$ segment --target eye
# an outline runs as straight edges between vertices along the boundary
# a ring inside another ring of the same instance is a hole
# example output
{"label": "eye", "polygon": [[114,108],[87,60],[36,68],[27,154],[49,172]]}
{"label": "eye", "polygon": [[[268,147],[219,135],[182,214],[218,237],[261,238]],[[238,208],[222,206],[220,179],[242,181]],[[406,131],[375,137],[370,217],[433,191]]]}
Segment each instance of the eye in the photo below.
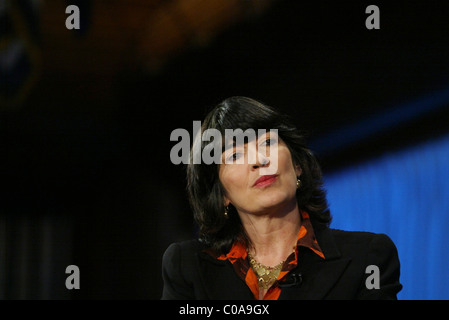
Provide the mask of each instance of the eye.
{"label": "eye", "polygon": [[236,152],[232,153],[226,160],[228,160],[225,162],[230,163],[234,162],[242,156],[242,153],[240,152]]}
{"label": "eye", "polygon": [[274,138],[270,138],[266,139],[265,141],[263,141],[261,145],[269,146],[274,144],[278,141]]}

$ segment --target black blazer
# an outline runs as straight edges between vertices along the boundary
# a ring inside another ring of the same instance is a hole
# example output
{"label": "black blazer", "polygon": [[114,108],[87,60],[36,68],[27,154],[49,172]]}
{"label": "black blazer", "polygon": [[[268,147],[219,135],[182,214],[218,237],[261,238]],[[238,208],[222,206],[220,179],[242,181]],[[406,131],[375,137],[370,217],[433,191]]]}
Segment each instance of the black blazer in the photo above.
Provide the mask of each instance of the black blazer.
{"label": "black blazer", "polygon": [[[289,274],[302,274],[294,286],[282,288],[279,299],[396,299],[396,294],[401,290],[402,286],[399,281],[400,266],[396,247],[389,237],[383,234],[377,234],[365,232],[351,232],[325,228],[314,230],[319,244],[325,256],[324,260],[307,248],[300,246],[298,260],[298,267]],[[229,261],[218,260],[203,252],[205,248],[198,240],[191,240],[170,245],[164,254],[162,265],[162,274],[164,282],[162,299],[197,299],[202,300],[211,299],[216,300],[227,299],[231,300],[242,299],[250,300],[254,298],[246,283],[238,277]],[[365,269],[370,265],[375,265],[379,267],[380,289],[367,289],[365,281],[373,272]]]}

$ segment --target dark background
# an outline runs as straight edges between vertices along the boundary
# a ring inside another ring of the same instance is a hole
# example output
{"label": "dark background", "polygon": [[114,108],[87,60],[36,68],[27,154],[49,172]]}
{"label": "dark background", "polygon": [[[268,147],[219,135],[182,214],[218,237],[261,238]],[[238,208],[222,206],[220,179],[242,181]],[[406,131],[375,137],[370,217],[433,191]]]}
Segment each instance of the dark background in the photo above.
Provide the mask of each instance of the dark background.
{"label": "dark background", "polygon": [[[44,1],[36,13],[26,14],[27,1],[8,2],[23,20],[2,16],[7,32],[27,43],[24,66],[18,80],[11,75],[0,80],[8,89],[2,99],[0,122],[2,151],[0,215],[1,230],[0,299],[159,299],[162,286],[161,257],[168,244],[194,237],[194,225],[186,198],[184,168],[170,163],[170,133],[178,127],[192,132],[192,120],[202,120],[207,109],[229,96],[242,95],[258,99],[290,114],[308,134],[310,141],[380,114],[387,116],[397,106],[447,89],[449,82],[449,5],[442,1],[395,1],[375,3],[380,9],[380,30],[367,30],[365,8],[372,3],[363,1],[331,1],[308,3],[300,1],[137,1],[52,1]],[[433,138],[449,131],[449,105],[447,101],[441,108],[426,112],[406,122],[399,122],[368,137],[327,152],[317,146],[316,150],[325,174],[390,150]],[[82,30],[68,30],[65,26],[67,4],[79,4],[82,21]],[[81,275],[81,290],[65,289],[65,267],[71,264],[78,265]]]}

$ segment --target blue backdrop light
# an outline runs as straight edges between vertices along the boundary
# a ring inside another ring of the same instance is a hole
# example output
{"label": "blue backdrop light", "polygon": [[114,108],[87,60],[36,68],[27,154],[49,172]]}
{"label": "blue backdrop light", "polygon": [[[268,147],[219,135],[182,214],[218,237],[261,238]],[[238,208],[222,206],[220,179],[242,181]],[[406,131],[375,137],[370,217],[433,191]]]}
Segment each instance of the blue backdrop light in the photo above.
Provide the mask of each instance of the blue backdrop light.
{"label": "blue backdrop light", "polygon": [[404,287],[397,297],[401,299],[449,299],[449,272],[446,267],[449,263],[449,134],[439,139],[403,150],[385,154],[370,161],[326,175],[325,181],[330,207],[333,217],[332,228],[359,231],[367,231],[387,234],[393,240],[397,247],[401,264],[401,275],[400,280]]}

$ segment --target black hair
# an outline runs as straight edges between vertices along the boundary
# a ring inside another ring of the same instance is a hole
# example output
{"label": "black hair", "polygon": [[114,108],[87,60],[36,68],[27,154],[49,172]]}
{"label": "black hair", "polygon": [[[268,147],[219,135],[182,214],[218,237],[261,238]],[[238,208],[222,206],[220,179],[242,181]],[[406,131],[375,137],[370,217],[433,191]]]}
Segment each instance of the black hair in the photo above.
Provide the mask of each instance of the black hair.
{"label": "black hair", "polygon": [[[201,130],[216,129],[224,136],[225,129],[240,129],[244,131],[248,129],[277,129],[279,137],[284,141],[291,153],[293,163],[302,169],[300,189],[296,192],[296,196],[299,209],[308,213],[314,227],[328,227],[332,219],[328,205],[322,179],[322,172],[317,160],[312,151],[307,148],[304,136],[295,126],[289,116],[281,113],[275,109],[251,98],[236,96],[226,99],[214,107],[207,114],[202,124]],[[218,172],[219,164],[194,164],[192,160],[193,152],[191,152],[190,161],[187,167],[187,190],[190,204],[192,208],[195,220],[199,228],[199,240],[204,243],[218,254],[227,253],[235,240],[243,241],[248,245],[248,240],[236,209],[230,204],[228,208],[228,214],[225,218],[224,189],[220,181]],[[207,143],[202,141],[201,152]]]}

